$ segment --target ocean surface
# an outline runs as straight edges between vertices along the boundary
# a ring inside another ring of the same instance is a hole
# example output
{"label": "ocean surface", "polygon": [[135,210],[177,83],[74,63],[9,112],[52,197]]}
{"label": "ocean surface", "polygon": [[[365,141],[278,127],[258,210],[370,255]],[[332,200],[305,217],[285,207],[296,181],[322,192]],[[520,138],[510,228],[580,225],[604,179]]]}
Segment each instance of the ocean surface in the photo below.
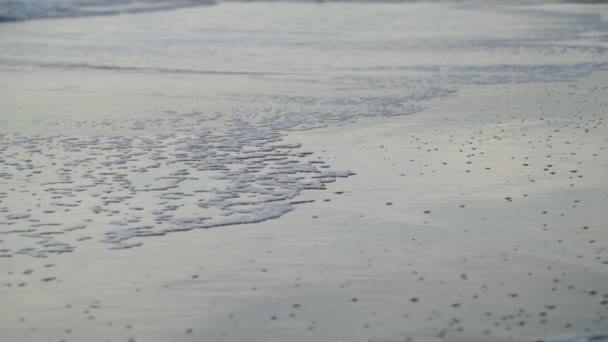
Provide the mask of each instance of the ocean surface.
{"label": "ocean surface", "polygon": [[99,0],[2,0],[0,3],[0,22],[5,21],[18,21],[32,19],[68,17],[76,17],[98,15],[103,15],[165,10],[187,7],[213,4],[212,0]]}
{"label": "ocean surface", "polygon": [[[474,85],[551,82],[573,80],[607,68],[606,20],[591,7],[568,11],[522,5],[417,2],[405,4],[291,3],[232,3],[151,13],[3,23],[0,27],[0,101],[3,105],[0,121],[0,204],[2,236],[0,256],[23,254],[40,257],[75,251],[81,242],[92,239],[117,250],[141,245],[145,238],[180,231],[259,222],[279,217],[295,208],[303,191],[325,189],[327,184],[355,174],[350,170],[337,170],[301,145],[281,141],[291,131],[347,124],[363,118],[402,116],[421,111],[429,99],[456,95],[459,88]],[[65,1],[10,2],[0,8],[22,14],[10,16],[24,18],[87,14],[125,2]],[[186,1],[169,2],[149,1],[132,4],[148,8],[169,3],[174,7],[195,3]],[[491,25],[492,31],[478,30]]]}
{"label": "ocean surface", "polygon": [[[0,21],[17,21],[34,19],[89,16],[96,15],[106,15],[168,10],[186,7],[215,5],[218,1],[212,0],[0,0]],[[357,3],[372,3],[376,2],[397,3],[430,2],[464,2],[460,0],[352,0],[342,1],[338,2]],[[521,0],[511,0],[511,3],[530,3],[534,0],[525,1]],[[553,2],[550,0],[535,0],[534,3]],[[310,2],[321,3],[325,1],[311,0]],[[604,1],[585,1],[593,3],[598,3]],[[285,0],[288,2],[297,0]]]}

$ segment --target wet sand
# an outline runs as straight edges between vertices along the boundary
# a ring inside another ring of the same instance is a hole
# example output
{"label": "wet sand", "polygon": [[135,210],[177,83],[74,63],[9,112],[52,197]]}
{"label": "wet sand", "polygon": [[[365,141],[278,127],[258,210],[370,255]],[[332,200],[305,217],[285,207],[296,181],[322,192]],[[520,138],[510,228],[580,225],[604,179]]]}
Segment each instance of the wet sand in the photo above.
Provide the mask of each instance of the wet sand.
{"label": "wet sand", "polygon": [[[11,88],[6,81],[1,94],[13,112],[40,118],[42,109],[51,112],[57,126],[30,124],[31,117],[10,117],[11,131],[4,129],[3,161],[12,173],[2,182],[3,219],[0,307],[0,340],[13,341],[556,341],[603,340],[608,332],[608,252],[606,248],[608,208],[608,73],[599,67],[532,71],[524,76],[502,67],[510,81],[466,82],[453,91],[439,91],[412,103],[411,115],[347,116],[346,111],[278,130],[263,130],[254,125],[229,126],[212,115],[188,111],[199,105],[214,110],[247,111],[222,97],[231,84],[223,74],[199,80],[187,76],[109,73],[80,66],[68,73],[45,69],[40,74],[20,68],[2,72],[19,74],[22,87]],[[266,200],[249,196],[260,211],[234,206],[230,194],[262,194],[242,184],[264,184],[265,177],[238,179],[261,165],[275,171],[287,165],[298,178],[271,178],[289,184],[267,193],[281,206],[261,206]],[[295,85],[283,79],[269,87],[266,76],[239,75],[244,102],[277,90],[275,84]],[[75,100],[96,105],[89,110],[107,121],[82,122],[68,112]],[[57,151],[70,162],[83,152],[70,149],[99,152],[99,158],[66,166],[49,153]],[[161,99],[153,96],[158,78],[166,80],[176,97]],[[56,71],[58,84],[50,89],[23,90]],[[24,101],[33,92],[58,93],[41,104]],[[77,183],[50,185],[38,179],[51,174]],[[264,163],[242,162],[250,148]],[[332,88],[322,82],[305,89],[312,94]],[[190,127],[210,129],[196,141]],[[204,102],[189,96],[202,89],[208,92]],[[176,157],[182,165],[167,167],[166,156]],[[116,110],[133,111],[133,119],[124,120]],[[142,190],[157,185],[161,199]],[[187,148],[194,143],[206,147],[203,154]],[[6,152],[17,145],[27,150],[13,155]],[[145,96],[126,92],[142,85]],[[24,143],[21,125],[33,132]],[[170,219],[171,203],[183,204]],[[45,164],[38,175],[28,164]],[[298,103],[286,108],[296,112],[306,107]],[[579,52],[593,62],[598,53]],[[221,162],[237,170],[213,169]],[[166,106],[186,115],[167,115]],[[108,85],[121,85],[114,93],[106,92]],[[77,80],[85,75],[92,83],[83,85]],[[236,216],[244,222],[221,223]],[[566,54],[547,58],[576,59]],[[194,208],[192,198],[205,205]],[[251,103],[254,109],[264,108],[264,104]],[[46,160],[35,152],[42,147]],[[198,209],[211,219],[200,219]],[[229,182],[231,192],[221,190]],[[312,103],[315,110],[326,104]]]}
{"label": "wet sand", "polygon": [[13,341],[33,341],[52,335],[69,341],[107,335],[109,340],[177,341],[200,340],[361,340],[396,341],[411,338],[417,341],[534,340],[557,336],[605,332],[607,307],[608,257],[605,231],[608,178],[606,168],[608,128],[601,115],[608,104],[602,95],[606,73],[598,73],[578,82],[524,86],[502,86],[498,91],[481,87],[462,90],[459,96],[432,101],[424,113],[391,120],[293,134],[289,137],[319,151],[322,158],[337,166],[350,165],[358,174],[331,185],[328,192],[308,192],[303,199],[315,200],[280,218],[251,226],[237,226],[172,235],[146,241],[145,247],[110,253],[93,245],[79,252],[78,258],[63,254],[52,260],[27,260],[32,274],[23,274],[23,264],[14,260],[6,269],[5,282],[14,285],[3,289],[2,306],[14,309],[2,312],[3,331]]}

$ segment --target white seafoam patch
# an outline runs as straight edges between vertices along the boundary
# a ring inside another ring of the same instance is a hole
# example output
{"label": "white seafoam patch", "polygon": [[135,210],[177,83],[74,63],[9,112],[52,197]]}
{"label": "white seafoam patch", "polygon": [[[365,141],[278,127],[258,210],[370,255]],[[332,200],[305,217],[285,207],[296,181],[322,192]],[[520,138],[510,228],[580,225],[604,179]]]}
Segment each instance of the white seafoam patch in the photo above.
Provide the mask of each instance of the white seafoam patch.
{"label": "white seafoam patch", "polygon": [[[30,137],[5,135],[5,179],[16,185],[20,181],[29,188],[11,196],[11,202],[2,210],[12,216],[34,197],[41,209],[62,214],[73,211],[81,214],[58,221],[70,225],[82,223],[83,201],[95,218],[85,218],[98,223],[92,230],[97,234],[103,233],[102,241],[119,245],[111,248],[138,247],[139,242],[124,242],[139,237],[163,235],[168,232],[257,222],[279,217],[292,209],[298,195],[306,189],[323,189],[337,178],[352,175],[350,171],[325,171],[323,162],[311,160],[309,152],[300,151],[297,144],[281,144],[283,132],[338,124],[373,115],[383,116],[400,115],[418,111],[420,107],[407,104],[451,93],[447,90],[441,91],[433,85],[425,91],[424,87],[401,98],[375,98],[350,100],[283,97],[263,100],[263,104],[275,102],[281,110],[261,117],[254,111],[254,120],[227,117],[224,129],[217,132],[205,128],[206,116],[172,114],[168,124],[157,118],[151,125],[166,125],[173,132],[153,135],[138,135],[148,124],[144,118],[133,123],[113,120],[100,123],[106,130],[116,126],[133,133],[91,137],[85,134],[76,136],[48,135]],[[592,65],[582,68],[578,66],[547,69],[543,67],[508,70],[530,73],[528,78],[514,79],[511,73],[496,80],[493,73],[475,70],[473,79],[467,69],[459,70],[456,83],[445,76],[445,89],[468,82],[480,83],[530,82],[561,79],[587,74],[594,69]],[[36,242],[44,248],[28,246],[14,251],[37,256],[73,251],[73,246],[60,240],[60,236]],[[30,226],[47,217],[36,209],[30,208],[36,216],[28,219]],[[102,225],[123,227],[99,230]],[[40,230],[26,236],[39,238]],[[80,127],[86,129],[90,124],[82,123]],[[423,76],[434,78],[435,72]],[[191,188],[192,183],[198,184],[199,188]],[[124,211],[125,204],[129,205],[129,211]],[[427,83],[423,78],[418,83]]]}
{"label": "white seafoam patch", "polygon": [[[11,201],[2,210],[9,215],[16,215],[24,208],[29,208],[27,224],[32,225],[60,222],[65,225],[88,223],[89,230],[104,242],[118,244],[112,248],[132,247],[141,244],[130,239],[162,235],[168,232],[256,222],[278,217],[291,210],[301,191],[309,189],[323,189],[337,178],[352,175],[350,171],[328,171],[324,162],[314,159],[310,152],[300,150],[300,144],[282,144],[284,132],[341,124],[364,117],[401,115],[420,111],[420,101],[453,93],[449,89],[466,83],[483,84],[533,82],[568,79],[585,75],[602,65],[591,64],[584,66],[579,65],[551,67],[500,68],[500,79],[492,69],[461,68],[448,72],[422,68],[414,69],[416,86],[411,88],[412,75],[404,78],[404,95],[400,97],[375,94],[366,98],[270,96],[241,97],[249,101],[248,108],[235,108],[232,115],[179,114],[170,112],[169,118],[79,122],[74,129],[78,134],[70,136],[40,133],[30,138],[15,132],[4,135],[4,180],[23,190],[11,189]],[[74,248],[58,234],[37,242],[45,248],[25,246],[14,251],[39,256],[70,251]],[[356,88],[379,82],[383,78],[375,76],[356,79]],[[38,227],[23,237],[38,237],[42,227]],[[215,126],[224,121],[223,127],[215,129],[205,128],[211,120]],[[444,83],[443,89],[437,87],[437,71]],[[88,130],[98,130],[104,134],[87,135]],[[28,204],[33,198],[37,204],[35,209]],[[62,121],[50,123],[61,128]],[[10,229],[5,234],[21,233]],[[44,121],[33,125],[38,126],[49,124]],[[263,108],[272,102],[275,108]],[[159,131],[153,135],[146,131]],[[115,130],[121,135],[110,134]]]}

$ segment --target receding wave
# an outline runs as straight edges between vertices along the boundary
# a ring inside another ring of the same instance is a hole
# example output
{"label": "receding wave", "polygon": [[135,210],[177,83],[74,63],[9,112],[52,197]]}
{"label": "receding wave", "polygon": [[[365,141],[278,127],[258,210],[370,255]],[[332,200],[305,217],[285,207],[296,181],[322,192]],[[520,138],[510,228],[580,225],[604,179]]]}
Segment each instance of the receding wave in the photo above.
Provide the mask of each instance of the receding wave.
{"label": "receding wave", "polygon": [[[219,2],[313,2],[319,3],[330,2],[365,3],[402,3],[425,2],[465,2],[471,0],[216,0],[87,0],[0,0],[0,23],[39,19],[82,17],[101,15],[109,15],[127,13],[134,13],[169,10],[187,7],[213,5]],[[604,3],[608,0],[525,0],[526,3],[535,2],[571,2],[594,3]],[[501,2],[498,0],[484,0],[488,1]],[[522,0],[510,0],[515,3]]]}
{"label": "receding wave", "polygon": [[124,13],[133,13],[174,9],[179,8],[214,4],[214,0],[0,0],[0,22],[20,21],[32,19],[74,17],[117,14]]}
{"label": "receding wave", "polygon": [[74,63],[64,62],[49,62],[27,61],[21,61],[4,59],[0,59],[0,62],[4,65],[19,67],[48,68],[69,70],[70,69],[93,70],[122,72],[145,73],[189,74],[224,75],[279,75],[282,73],[274,72],[262,72],[238,70],[210,70],[196,69],[174,68],[152,67],[125,66],[102,64]]}

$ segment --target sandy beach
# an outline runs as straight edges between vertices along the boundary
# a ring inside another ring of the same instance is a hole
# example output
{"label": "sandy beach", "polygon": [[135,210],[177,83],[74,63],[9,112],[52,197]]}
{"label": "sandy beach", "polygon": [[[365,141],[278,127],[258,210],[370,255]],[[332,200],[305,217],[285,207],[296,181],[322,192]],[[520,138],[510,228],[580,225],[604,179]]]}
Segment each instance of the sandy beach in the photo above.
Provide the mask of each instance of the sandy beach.
{"label": "sandy beach", "polygon": [[607,6],[603,4],[505,3],[248,3],[228,3],[145,13],[0,23],[0,275],[0,341],[608,341],[608,121]]}

